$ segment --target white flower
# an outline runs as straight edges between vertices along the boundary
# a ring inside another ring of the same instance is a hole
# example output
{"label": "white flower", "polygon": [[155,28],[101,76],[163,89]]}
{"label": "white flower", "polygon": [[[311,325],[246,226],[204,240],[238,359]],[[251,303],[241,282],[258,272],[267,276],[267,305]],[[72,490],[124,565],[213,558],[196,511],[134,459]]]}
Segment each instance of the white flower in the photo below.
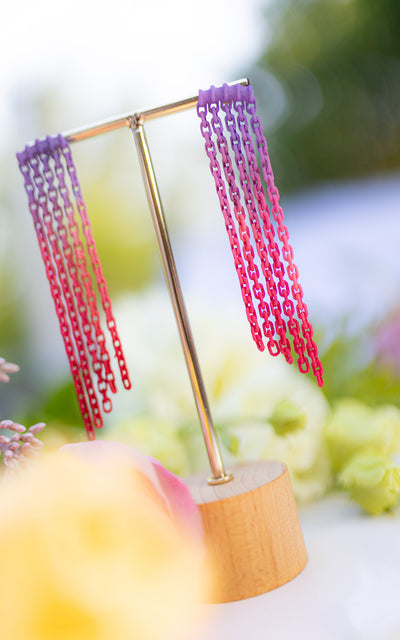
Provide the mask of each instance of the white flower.
{"label": "white flower", "polygon": [[[193,331],[213,417],[220,439],[224,460],[228,466],[244,461],[276,458],[288,466],[296,497],[305,500],[316,498],[324,493],[330,481],[330,465],[323,441],[323,427],[328,414],[328,404],[323,394],[314,382],[299,372],[296,365],[288,365],[281,356],[274,358],[266,352],[260,354],[252,342],[242,310],[201,309],[196,302],[190,301]],[[130,443],[160,459],[165,466],[182,475],[207,468],[205,449],[172,309],[166,293],[153,291],[126,301],[118,310],[121,333],[126,335],[124,345],[134,381],[134,389],[116,408],[109,433],[113,440],[131,438]],[[278,410],[289,406],[294,415],[299,414],[298,428],[284,435],[275,430]]]}

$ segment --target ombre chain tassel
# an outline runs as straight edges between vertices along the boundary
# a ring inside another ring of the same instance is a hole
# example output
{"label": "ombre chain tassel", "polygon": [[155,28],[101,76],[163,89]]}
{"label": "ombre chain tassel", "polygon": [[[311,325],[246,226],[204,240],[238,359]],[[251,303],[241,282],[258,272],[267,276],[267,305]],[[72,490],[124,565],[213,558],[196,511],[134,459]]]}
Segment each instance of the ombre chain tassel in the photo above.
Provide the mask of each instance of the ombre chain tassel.
{"label": "ombre chain tassel", "polygon": [[[103,412],[111,412],[112,404],[109,392],[115,393],[117,389],[98,309],[91,276],[88,269],[87,254],[93,271],[124,387],[129,389],[131,385],[121,344],[117,331],[107,287],[98,256],[69,145],[62,136],[58,135],[36,141],[34,145],[28,145],[17,157],[24,181],[36,233],[64,343],[84,424],[89,439],[95,439],[95,427],[100,429],[104,425]],[[81,238],[82,234],[85,240],[86,252]]]}
{"label": "ombre chain tassel", "polygon": [[[323,371],[316,344],[313,339],[313,330],[304,301],[297,268],[293,261],[293,253],[279,200],[279,193],[275,185],[266,141],[262,131],[262,125],[256,113],[256,103],[252,86],[233,85],[226,85],[199,92],[197,111],[201,121],[200,127],[225,222],[252,336],[259,350],[264,350],[264,336],[269,353],[275,356],[281,352],[289,363],[293,362],[292,347],[296,355],[299,370],[305,373],[312,369],[320,387],[323,383],[322,377]],[[256,147],[261,161],[262,174],[267,188],[267,200],[256,156]]]}

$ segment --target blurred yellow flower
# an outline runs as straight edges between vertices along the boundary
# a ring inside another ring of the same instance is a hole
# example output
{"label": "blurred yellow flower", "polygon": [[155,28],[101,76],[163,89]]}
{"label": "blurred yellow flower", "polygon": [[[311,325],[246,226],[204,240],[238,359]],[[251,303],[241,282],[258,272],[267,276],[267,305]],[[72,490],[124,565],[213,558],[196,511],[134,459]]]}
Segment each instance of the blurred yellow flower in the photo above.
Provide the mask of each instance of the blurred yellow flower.
{"label": "blurred yellow flower", "polygon": [[338,477],[339,485],[349,490],[350,497],[361,505],[364,510],[373,515],[377,515],[395,506],[397,503],[400,492],[400,471],[390,456],[370,453],[361,453],[354,456],[341,472]]}
{"label": "blurred yellow flower", "polygon": [[389,454],[399,451],[400,443],[400,411],[394,406],[371,408],[355,399],[344,399],[338,402],[332,415],[326,425],[325,433],[333,469],[336,472],[346,465],[354,454],[371,451],[375,454]]}
{"label": "blurred yellow flower", "polygon": [[148,478],[123,458],[99,466],[70,455],[52,455],[34,464],[22,474],[9,480],[0,487],[0,545],[3,551],[0,567],[0,618],[2,622],[1,637],[7,640],[122,640],[131,638],[149,640],[184,637],[198,620],[198,604],[203,597],[207,582],[201,544],[171,518],[162,499]]}

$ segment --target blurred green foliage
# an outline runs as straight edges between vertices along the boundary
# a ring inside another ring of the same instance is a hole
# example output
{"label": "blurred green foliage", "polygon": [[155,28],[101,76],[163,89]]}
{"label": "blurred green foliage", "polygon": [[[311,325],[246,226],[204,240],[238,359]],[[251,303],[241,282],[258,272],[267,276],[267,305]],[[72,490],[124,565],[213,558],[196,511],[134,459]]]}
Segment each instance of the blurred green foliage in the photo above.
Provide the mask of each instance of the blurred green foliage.
{"label": "blurred green foliage", "polygon": [[17,346],[23,338],[23,325],[22,320],[18,312],[19,311],[20,301],[17,295],[15,295],[15,285],[13,273],[0,263],[0,298],[1,302],[0,307],[0,354],[7,359],[12,360],[16,358],[16,352]]}
{"label": "blurred green foliage", "polygon": [[[86,186],[85,191],[87,193],[86,200],[97,247],[110,292],[115,296],[130,291],[136,291],[146,286],[154,279],[158,265],[158,259],[153,238],[149,234],[143,233],[143,225],[140,219],[148,212],[136,211],[132,212],[132,203],[122,194],[116,193],[111,174],[108,180],[97,180]],[[143,212],[143,216],[138,215]]]}
{"label": "blurred green foliage", "polygon": [[338,330],[335,336],[321,352],[321,358],[324,370],[324,393],[332,406],[342,398],[352,397],[372,407],[389,404],[399,406],[400,390],[400,373],[387,363],[381,360],[374,351],[374,342],[376,329],[373,327],[356,335],[349,335],[344,324]]}
{"label": "blurred green foliage", "polygon": [[[18,240],[18,228],[14,221],[12,196],[8,191],[8,186],[13,183],[5,158],[0,153],[0,350],[1,356],[13,362],[20,353],[18,347],[24,339],[24,323],[20,313],[22,289],[19,283],[19,272],[15,267],[21,267],[17,261],[15,245]],[[15,173],[17,173],[17,165],[15,161]]]}
{"label": "blurred green foliage", "polygon": [[266,49],[258,60],[258,69],[268,73],[254,72],[255,91],[263,97],[259,104],[265,122],[271,124],[267,136],[279,189],[297,189],[315,182],[370,174],[400,167],[400,3],[395,0],[278,0],[269,5],[264,14],[271,37]]}
{"label": "blurred green foliage", "polygon": [[15,419],[21,423],[29,425],[42,421],[52,425],[52,428],[64,427],[70,429],[81,428],[82,420],[72,379],[69,378],[62,383],[45,391],[42,395],[38,394],[31,406],[20,415],[15,416]]}

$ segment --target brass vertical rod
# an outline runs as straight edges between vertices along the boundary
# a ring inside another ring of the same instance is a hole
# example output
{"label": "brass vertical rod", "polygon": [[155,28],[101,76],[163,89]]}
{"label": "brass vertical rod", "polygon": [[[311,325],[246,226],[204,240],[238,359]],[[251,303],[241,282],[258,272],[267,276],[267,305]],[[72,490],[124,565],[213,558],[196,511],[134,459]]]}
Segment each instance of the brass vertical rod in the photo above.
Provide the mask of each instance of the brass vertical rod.
{"label": "brass vertical rod", "polygon": [[138,154],[142,174],[159,248],[162,266],[172,303],[175,315],[197,409],[212,473],[209,483],[214,484],[226,482],[232,478],[231,474],[226,473],[219,447],[218,440],[212,420],[210,409],[191,331],[176,267],[165,219],[159,191],[142,120],[131,116],[130,125]]}

